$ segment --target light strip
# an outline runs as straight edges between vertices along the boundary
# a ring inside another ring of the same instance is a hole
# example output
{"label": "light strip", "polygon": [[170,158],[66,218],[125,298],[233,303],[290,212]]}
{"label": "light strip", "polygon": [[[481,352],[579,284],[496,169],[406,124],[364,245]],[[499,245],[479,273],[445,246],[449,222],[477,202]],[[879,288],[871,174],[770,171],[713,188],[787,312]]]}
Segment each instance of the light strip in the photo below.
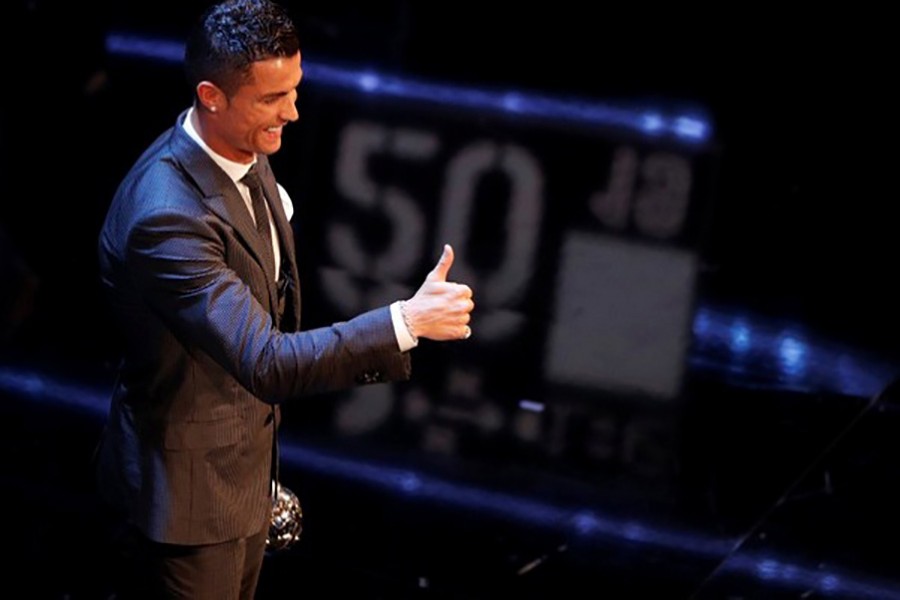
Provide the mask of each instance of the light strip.
{"label": "light strip", "polygon": [[745,387],[803,392],[811,394],[826,393],[866,398],[874,397],[898,376],[898,366],[893,362],[860,349],[828,341],[797,324],[784,320],[763,317],[738,310],[706,304],[697,308],[693,323],[693,343],[690,360],[692,368],[714,372],[732,383]]}
{"label": "light strip", "polygon": [[[712,124],[702,109],[696,108],[684,113],[671,114],[667,111],[636,105],[614,105],[587,99],[569,98],[565,99],[527,92],[486,90],[406,78],[303,56],[304,78],[312,84],[347,92],[379,96],[483,113],[487,112],[557,124],[622,129],[649,139],[665,138],[687,145],[702,145],[712,140]],[[184,44],[179,41],[121,32],[111,32],[105,39],[106,51],[111,55],[175,63],[183,60]]]}

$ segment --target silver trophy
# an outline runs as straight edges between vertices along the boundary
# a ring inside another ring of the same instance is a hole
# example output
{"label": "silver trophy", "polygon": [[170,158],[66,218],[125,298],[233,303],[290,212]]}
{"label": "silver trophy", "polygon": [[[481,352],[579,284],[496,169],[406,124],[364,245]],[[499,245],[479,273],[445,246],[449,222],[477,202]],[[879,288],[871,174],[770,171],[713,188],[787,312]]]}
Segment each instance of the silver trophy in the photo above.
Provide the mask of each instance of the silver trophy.
{"label": "silver trophy", "polygon": [[299,539],[302,531],[302,509],[298,498],[291,490],[278,483],[277,492],[273,501],[273,507],[266,544],[267,551],[277,551],[289,548]]}

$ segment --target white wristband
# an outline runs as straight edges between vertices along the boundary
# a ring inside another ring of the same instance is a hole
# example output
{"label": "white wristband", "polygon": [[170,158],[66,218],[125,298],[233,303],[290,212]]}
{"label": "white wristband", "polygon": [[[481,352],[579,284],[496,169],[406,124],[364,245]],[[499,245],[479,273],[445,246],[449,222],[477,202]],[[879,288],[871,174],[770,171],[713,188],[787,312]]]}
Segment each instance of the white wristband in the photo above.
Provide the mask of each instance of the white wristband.
{"label": "white wristband", "polygon": [[390,306],[391,319],[400,352],[405,352],[417,346],[419,341],[414,338],[407,323],[405,322],[403,312],[401,312],[401,301],[395,301]]}
{"label": "white wristband", "polygon": [[409,319],[408,315],[406,311],[406,301],[399,301],[399,307],[402,318],[410,336],[415,344],[418,344],[418,338],[414,331]]}

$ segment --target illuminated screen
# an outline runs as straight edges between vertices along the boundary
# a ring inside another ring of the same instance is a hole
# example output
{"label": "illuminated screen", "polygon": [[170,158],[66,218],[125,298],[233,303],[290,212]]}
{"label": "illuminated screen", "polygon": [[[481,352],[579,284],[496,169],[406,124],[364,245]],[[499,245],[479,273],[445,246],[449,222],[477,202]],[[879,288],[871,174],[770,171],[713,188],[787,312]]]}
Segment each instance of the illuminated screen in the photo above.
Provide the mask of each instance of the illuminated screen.
{"label": "illuminated screen", "polygon": [[[423,342],[413,355],[413,378],[409,383],[362,387],[310,409],[329,425],[327,432],[390,444],[408,443],[437,454],[501,457],[522,452],[538,458],[573,457],[586,465],[635,463],[636,468],[663,471],[672,457],[665,447],[676,433],[669,417],[676,406],[690,345],[700,244],[709,211],[714,154],[707,145],[683,144],[669,137],[548,118],[530,119],[499,111],[374,96],[308,84],[300,100],[301,124],[286,134],[284,148],[274,159],[279,179],[292,194],[297,211],[294,220],[303,285],[304,327],[328,324],[412,295],[438,258],[443,243],[453,244],[456,256],[449,278],[472,286],[476,302],[470,341],[450,343]],[[320,419],[286,419],[285,426],[302,428],[322,433]]]}

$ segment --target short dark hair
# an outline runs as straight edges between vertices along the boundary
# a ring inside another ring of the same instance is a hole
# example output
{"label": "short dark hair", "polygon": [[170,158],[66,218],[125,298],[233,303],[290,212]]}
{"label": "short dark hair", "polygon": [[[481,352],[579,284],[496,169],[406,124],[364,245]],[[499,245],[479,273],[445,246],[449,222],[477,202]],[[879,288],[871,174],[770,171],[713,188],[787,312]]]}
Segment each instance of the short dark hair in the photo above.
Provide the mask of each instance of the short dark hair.
{"label": "short dark hair", "polygon": [[201,81],[210,81],[220,88],[230,97],[236,92],[240,85],[248,80],[252,63],[272,58],[294,56],[299,50],[299,41],[296,28],[286,9],[270,0],[227,0],[211,7],[204,13],[189,35],[185,49],[185,70],[188,82],[194,92]]}

